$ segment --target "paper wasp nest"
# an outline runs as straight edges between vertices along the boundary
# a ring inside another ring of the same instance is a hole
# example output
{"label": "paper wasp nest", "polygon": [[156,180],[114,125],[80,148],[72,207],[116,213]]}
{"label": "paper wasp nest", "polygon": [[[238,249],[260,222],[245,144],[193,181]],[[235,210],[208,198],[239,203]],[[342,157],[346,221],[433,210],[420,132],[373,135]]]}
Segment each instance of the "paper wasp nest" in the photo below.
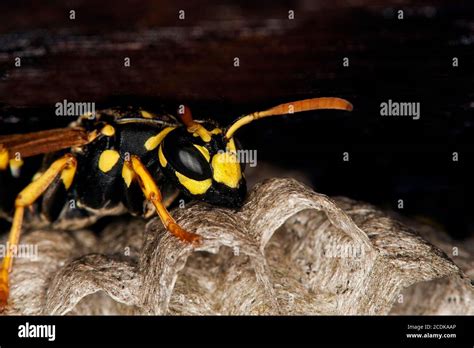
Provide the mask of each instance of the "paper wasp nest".
{"label": "paper wasp nest", "polygon": [[[457,256],[452,256],[453,243],[428,226],[415,226],[426,239],[418,235],[410,228],[371,206],[344,198],[330,199],[291,179],[270,179],[253,188],[244,207],[238,212],[198,203],[173,211],[174,216],[187,230],[196,231],[204,237],[203,246],[196,250],[178,241],[164,230],[158,218],[146,224],[140,219],[121,219],[109,226],[98,236],[88,231],[71,232],[35,231],[25,235],[22,242],[39,245],[38,260],[17,259],[12,276],[11,305],[8,314],[267,314],[474,314],[474,291],[469,277],[474,275],[473,250],[459,248]],[[458,266],[446,254],[425,240],[430,240],[449,253]]]}

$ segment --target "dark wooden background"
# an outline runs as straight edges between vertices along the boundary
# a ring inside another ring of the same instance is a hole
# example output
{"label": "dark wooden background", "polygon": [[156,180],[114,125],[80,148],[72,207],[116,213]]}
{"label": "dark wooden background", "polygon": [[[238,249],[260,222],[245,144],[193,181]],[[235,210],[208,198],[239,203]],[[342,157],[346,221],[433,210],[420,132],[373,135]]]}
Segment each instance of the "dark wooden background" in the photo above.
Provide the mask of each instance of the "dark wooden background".
{"label": "dark wooden background", "polygon": [[[150,1],[63,1],[0,1],[0,134],[66,125],[72,120],[54,116],[54,104],[62,100],[94,102],[100,107],[134,104],[157,110],[173,111],[177,103],[188,103],[197,116],[214,118],[226,125],[241,114],[295,99],[332,95],[348,98],[356,106],[353,114],[328,111],[261,121],[238,131],[245,148],[258,149],[258,160],[304,171],[310,176],[316,190],[331,195],[344,195],[397,210],[397,199],[404,199],[404,215],[425,217],[441,225],[455,238],[466,238],[474,231],[473,197],[474,57],[474,4],[473,0],[445,1],[377,1],[363,0],[341,1]],[[380,103],[388,100],[421,102],[421,120],[380,117]],[[14,57],[22,57],[21,69],[14,66]],[[342,162],[343,151],[350,152],[350,162]],[[453,151],[459,152],[460,162],[451,161]],[[350,57],[350,67],[342,67],[343,57]],[[452,57],[459,57],[459,68],[452,67]],[[397,19],[397,10],[404,10],[404,20]],[[124,67],[124,57],[131,58],[131,67]],[[69,10],[75,10],[76,20],[69,20]],[[185,21],[178,18],[179,10],[185,10]],[[289,10],[294,10],[295,20],[288,20]],[[234,67],[234,57],[240,58],[240,67]]]}

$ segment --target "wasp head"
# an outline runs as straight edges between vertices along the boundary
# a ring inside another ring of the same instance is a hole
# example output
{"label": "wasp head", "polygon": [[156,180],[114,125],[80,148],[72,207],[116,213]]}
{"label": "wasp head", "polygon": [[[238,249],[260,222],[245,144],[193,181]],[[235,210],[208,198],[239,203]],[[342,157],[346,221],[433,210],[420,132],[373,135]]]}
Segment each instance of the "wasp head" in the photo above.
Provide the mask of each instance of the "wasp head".
{"label": "wasp head", "polygon": [[243,172],[244,166],[238,161],[238,144],[233,138],[226,139],[221,129],[209,123],[200,123],[194,122],[192,127],[178,127],[167,134],[159,148],[159,162],[166,176],[173,181],[180,190],[193,198],[202,200],[211,204],[235,208],[242,206],[246,193],[246,184]]}

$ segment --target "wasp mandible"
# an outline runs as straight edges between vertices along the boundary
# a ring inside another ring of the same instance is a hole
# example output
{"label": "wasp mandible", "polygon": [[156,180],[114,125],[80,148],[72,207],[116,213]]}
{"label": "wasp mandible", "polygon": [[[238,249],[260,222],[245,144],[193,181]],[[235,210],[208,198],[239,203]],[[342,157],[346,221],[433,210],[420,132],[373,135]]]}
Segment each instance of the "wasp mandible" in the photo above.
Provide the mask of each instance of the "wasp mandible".
{"label": "wasp mandible", "polygon": [[[167,230],[184,242],[199,246],[201,239],[199,235],[185,230],[174,220],[167,208],[180,191],[189,197],[215,205],[237,208],[243,204],[247,191],[243,168],[236,155],[239,146],[234,136],[235,132],[243,126],[260,118],[321,109],[352,110],[352,104],[342,98],[324,97],[303,100],[282,104],[264,111],[256,112],[240,117],[227,128],[222,128],[212,120],[202,121],[194,120],[189,109],[183,106],[178,112],[180,120],[170,115],[154,115],[144,110],[128,111],[109,109],[98,111],[94,117],[83,115],[66,128],[23,134],[0,136],[0,170],[18,170],[18,162],[13,158],[17,153],[23,158],[44,154],[43,166],[31,182],[16,197],[7,251],[0,268],[0,309],[6,306],[9,294],[9,276],[13,261],[13,249],[18,245],[26,208],[36,205],[41,218],[49,222],[61,221],[82,227],[93,222],[102,216],[120,214],[126,212],[148,218],[156,212]],[[69,201],[75,202],[75,209],[69,209]]]}

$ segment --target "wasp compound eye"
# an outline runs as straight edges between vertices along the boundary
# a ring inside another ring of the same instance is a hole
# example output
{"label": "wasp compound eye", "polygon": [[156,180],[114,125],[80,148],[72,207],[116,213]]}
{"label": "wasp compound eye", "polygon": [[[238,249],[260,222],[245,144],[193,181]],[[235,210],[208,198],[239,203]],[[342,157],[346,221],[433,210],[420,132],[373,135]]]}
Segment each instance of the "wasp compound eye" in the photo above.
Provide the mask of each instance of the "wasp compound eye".
{"label": "wasp compound eye", "polygon": [[177,134],[171,134],[163,141],[163,153],[166,159],[174,170],[187,177],[194,180],[203,180],[213,177],[209,163],[199,150],[193,145],[183,139]]}

